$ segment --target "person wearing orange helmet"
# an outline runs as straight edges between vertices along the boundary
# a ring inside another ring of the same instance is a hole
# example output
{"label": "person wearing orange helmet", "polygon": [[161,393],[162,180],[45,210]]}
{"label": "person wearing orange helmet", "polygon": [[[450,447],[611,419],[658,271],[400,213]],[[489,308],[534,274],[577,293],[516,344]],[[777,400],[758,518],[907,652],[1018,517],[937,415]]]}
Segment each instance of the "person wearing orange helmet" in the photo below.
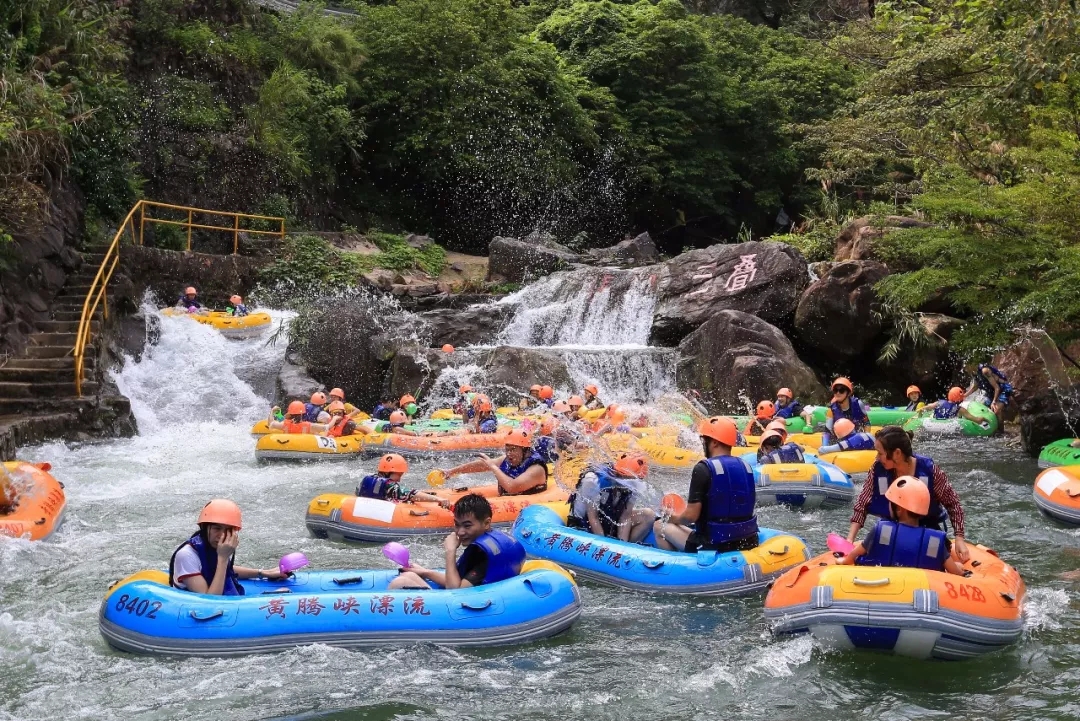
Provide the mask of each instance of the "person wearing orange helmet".
{"label": "person wearing orange helmet", "polygon": [[570,415],[575,418],[580,417],[584,404],[584,400],[581,396],[573,395],[567,401],[567,403],[570,408]]}
{"label": "person wearing orange helmet", "polygon": [[909,385],[906,390],[905,394],[907,398],[908,402],[905,410],[913,412],[920,410],[926,405],[923,398],[921,389],[915,385]]}
{"label": "person wearing orange helmet", "polygon": [[239,295],[235,294],[230,297],[229,303],[226,306],[225,311],[230,315],[237,317],[243,317],[249,315],[250,312],[246,305],[244,305],[242,297]]}
{"label": "person wearing orange helmet", "polygon": [[988,421],[972,414],[962,405],[965,399],[963,388],[955,386],[948,391],[947,398],[926,405],[916,413],[920,415],[932,411],[934,419],[943,420],[954,419],[960,417],[981,425],[988,425]]}
{"label": "person wearing orange helmet", "polygon": [[327,427],[326,435],[330,437],[336,437],[352,435],[357,433],[364,434],[369,433],[369,429],[359,425],[347,415],[345,404],[338,400],[334,400],[329,404],[327,408],[330,418]]}
{"label": "person wearing orange helmet", "polygon": [[698,550],[715,550],[719,552],[750,549],[759,545],[759,530],[754,510],[756,495],[753,471],[746,462],[731,455],[731,449],[737,445],[739,433],[735,422],[730,418],[715,416],[701,421],[698,428],[706,458],[695,465],[692,472],[686,508],[682,513],[674,514],[667,520],[659,519],[653,525],[658,548],[694,553]]}
{"label": "person wearing orange helmet", "polygon": [[[328,425],[321,423],[314,423],[306,420],[307,408],[305,403],[295,399],[288,406],[286,411],[281,420],[276,420],[281,411],[279,406],[273,407],[267,420],[268,427],[272,430],[278,430],[291,434],[313,433],[317,434],[324,433],[328,430]],[[329,420],[329,413],[326,418]]]}
{"label": "person wearing orange helmet", "polygon": [[529,410],[537,408],[541,403],[540,393],[543,386],[534,383],[529,389],[528,395],[522,398],[519,404],[519,408],[522,410]]}
{"label": "person wearing orange helmet", "polygon": [[775,417],[781,419],[786,419],[800,417],[803,413],[804,407],[802,403],[795,398],[792,390],[787,387],[782,387],[776,392],[775,409]]}
{"label": "person wearing orange helmet", "polygon": [[765,431],[767,426],[775,416],[776,410],[775,406],[772,401],[764,400],[758,403],[755,410],[755,416],[747,424],[743,430],[743,434],[749,436],[761,436]]}
{"label": "person wearing orange helmet", "polygon": [[890,519],[890,508],[885,493],[893,482],[901,476],[915,476],[929,488],[931,500],[930,507],[920,522],[925,527],[943,531],[946,521],[951,525],[955,538],[953,546],[956,557],[962,563],[966,563],[970,557],[965,540],[965,519],[962,505],[946,473],[930,457],[912,453],[911,434],[899,426],[885,426],[875,434],[875,447],[877,459],[867,474],[860,492],[855,501],[847,540],[853,542],[869,515]]}
{"label": "person wearing orange helmet", "polygon": [[478,394],[474,397],[472,407],[473,411],[472,415],[472,419],[468,426],[468,431],[472,433],[494,434],[498,429],[498,420],[493,408],[493,404],[488,396],[482,394]]}
{"label": "person wearing orange helmet", "polygon": [[341,402],[344,406],[346,414],[351,417],[355,415],[358,411],[356,407],[346,401],[345,394],[342,388],[338,387],[335,387],[328,393],[328,397],[331,403],[336,400]]}
{"label": "person wearing orange helmet", "polygon": [[[801,447],[794,443],[785,443],[786,435],[786,430],[780,430],[771,424],[761,436],[757,456],[758,462],[765,464],[798,463],[805,463],[805,458]],[[784,424],[783,420],[775,423]]]}
{"label": "person wearing orange helmet", "polygon": [[568,501],[571,507],[567,520],[567,527],[586,530],[596,535],[610,537],[635,543],[642,541],[650,531],[656,516],[654,509],[643,507],[635,508],[635,501],[646,496],[648,489],[644,481],[648,474],[648,462],[642,454],[620,453],[613,462],[589,469],[582,473],[575,491]]}
{"label": "person wearing orange helmet", "polygon": [[433,494],[416,490],[411,490],[404,486],[401,481],[409,466],[405,458],[398,454],[390,453],[381,457],[378,463],[376,472],[365,476],[357,486],[356,496],[394,502],[410,502],[421,501],[438,503],[445,508],[449,508],[449,502]]}
{"label": "person wearing orange helmet", "polygon": [[169,565],[169,586],[201,594],[231,596],[244,594],[244,590],[240,583],[242,579],[266,578],[273,580],[285,579],[286,575],[277,569],[265,570],[247,568],[234,564],[234,555],[238,547],[242,521],[240,508],[231,500],[215,499],[208,502],[201,511],[197,523],[200,528],[173,552]]}
{"label": "person wearing orange helmet", "polygon": [[952,547],[944,531],[927,528],[922,525],[931,505],[930,491],[923,482],[912,476],[901,476],[892,483],[884,495],[890,505],[890,519],[879,520],[869,534],[838,562],[844,565],[861,565],[920,568],[932,571],[945,571],[957,575],[965,575],[964,567],[951,555]]}
{"label": "person wearing orange helmet", "polygon": [[311,423],[319,423],[324,424],[328,423],[330,419],[330,414],[324,409],[328,402],[327,396],[324,392],[316,391],[310,397],[309,402],[305,404],[305,409],[304,420]]}
{"label": "person wearing orange helmet", "polygon": [[870,429],[870,423],[867,406],[860,399],[855,396],[852,382],[847,377],[838,377],[832,384],[833,397],[826,412],[826,428],[831,434],[833,430],[833,424],[842,417],[850,420],[858,431],[865,431]]}
{"label": "person wearing orange helmet", "polygon": [[605,407],[604,415],[594,423],[591,430],[594,435],[598,436],[613,432],[624,433],[629,432],[630,428],[627,422],[627,418],[625,410],[617,404],[613,403]]}
{"label": "person wearing orange helmet", "polygon": [[387,398],[376,405],[371,414],[372,418],[382,421],[389,421],[391,414],[398,410],[398,399],[394,398]]}
{"label": "person wearing orange helmet", "polygon": [[189,286],[179,298],[176,305],[183,308],[189,313],[200,312],[203,310],[203,304],[198,300],[196,287]]}
{"label": "person wearing orange helmet", "polygon": [[533,434],[519,428],[507,433],[504,448],[504,454],[497,458],[491,458],[484,454],[478,454],[478,459],[444,471],[446,479],[459,475],[489,472],[496,478],[499,495],[526,495],[540,493],[547,489],[548,471],[546,463],[535,451]]}
{"label": "person wearing orange helmet", "polygon": [[551,415],[544,415],[540,420],[535,433],[534,449],[537,455],[546,463],[552,463],[558,459],[556,433],[559,422],[557,418]]}
{"label": "person wearing orange helmet", "polygon": [[598,386],[590,383],[585,385],[583,389],[583,398],[585,410],[595,410],[599,408],[603,408],[605,405],[598,396],[599,390]]}
{"label": "person wearing orange helmet", "polygon": [[382,426],[383,432],[393,434],[412,436],[417,436],[421,435],[419,432],[404,428],[409,421],[408,417],[403,410],[397,409],[392,412],[385,424]]}
{"label": "person wearing orange helmet", "polygon": [[868,433],[855,430],[855,426],[849,419],[841,418],[833,424],[833,443],[824,445],[817,449],[817,455],[847,451],[875,450],[875,438]]}

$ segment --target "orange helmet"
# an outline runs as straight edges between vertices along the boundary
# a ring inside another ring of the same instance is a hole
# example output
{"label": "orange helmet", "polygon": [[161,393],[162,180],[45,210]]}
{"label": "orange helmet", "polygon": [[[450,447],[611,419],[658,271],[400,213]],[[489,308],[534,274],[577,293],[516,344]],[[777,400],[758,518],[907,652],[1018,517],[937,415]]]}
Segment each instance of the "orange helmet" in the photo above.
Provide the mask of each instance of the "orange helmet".
{"label": "orange helmet", "polygon": [[330,391],[329,396],[331,399],[336,398],[344,402],[345,396],[344,391],[340,388],[336,387]]}
{"label": "orange helmet", "polygon": [[414,397],[409,394],[405,394],[400,398],[399,403],[400,406],[404,406],[410,403],[415,403],[416,401]]}
{"label": "orange helmet", "polygon": [[390,425],[404,425],[407,421],[407,417],[404,411],[399,410],[395,410],[390,414],[389,421]]}
{"label": "orange helmet", "polygon": [[553,396],[553,387],[545,385],[540,388],[539,395],[540,399],[545,400],[551,399]]}
{"label": "orange helmet", "polygon": [[717,416],[702,420],[698,427],[698,431],[700,436],[711,438],[725,445],[732,447],[737,445],[738,431],[735,423],[731,418]]}
{"label": "orange helmet", "polygon": [[612,404],[606,407],[605,414],[606,416],[613,425],[619,425],[626,422],[626,413],[621,407],[616,404]]}
{"label": "orange helmet", "polygon": [[523,429],[518,428],[510,431],[507,435],[505,441],[505,445],[512,445],[528,449],[532,447],[533,443],[533,439],[531,434]]}
{"label": "orange helmet", "polygon": [[492,404],[490,399],[487,396],[481,395],[475,399],[475,404],[476,410],[482,413],[490,412],[492,409]]}
{"label": "orange helmet", "polygon": [[542,386],[538,384],[533,384],[529,389],[529,394],[535,393],[538,395],[542,388]]}
{"label": "orange helmet", "polygon": [[768,429],[760,436],[760,445],[765,445],[767,441],[776,438],[782,444],[786,435],[775,429]]}
{"label": "orange helmet", "polygon": [[332,414],[339,411],[343,413],[345,412],[345,407],[343,402],[337,400],[333,400],[326,409]]}
{"label": "orange helmet", "polygon": [[788,434],[786,422],[782,419],[776,419],[769,423],[766,428],[767,431],[774,430],[779,432],[785,440]]}
{"label": "orange helmet", "polygon": [[311,395],[310,401],[313,405],[317,405],[321,406],[326,404],[327,400],[326,394],[322,392],[316,392]]}
{"label": "orange helmet", "polygon": [[472,385],[464,384],[459,387],[459,392],[463,394],[466,393],[473,391]]}
{"label": "orange helmet", "polygon": [[196,295],[197,291],[195,287],[190,286],[185,289],[185,294],[188,295]]}
{"label": "orange helmet", "polygon": [[230,298],[230,303],[231,301],[234,305],[238,305],[242,303],[242,297],[239,295],[232,295]]}
{"label": "orange helmet", "polygon": [[597,396],[599,391],[598,387],[594,384],[588,384],[584,386],[583,390],[589,393],[594,396]]}
{"label": "orange helmet", "polygon": [[568,403],[565,401],[560,400],[555,402],[552,407],[552,410],[557,413],[565,413],[570,411],[571,409]]}
{"label": "orange helmet", "polygon": [[634,453],[621,453],[618,457],[613,466],[614,472],[621,477],[643,479],[647,477],[649,468],[647,460],[643,455]]}
{"label": "orange helmet", "polygon": [[960,403],[964,398],[964,392],[962,388],[958,387],[953,387],[949,389],[947,397],[948,401],[952,403]]}
{"label": "orange helmet", "polygon": [[886,499],[900,507],[919,515],[924,515],[928,513],[931,501],[930,491],[923,482],[913,476],[901,476],[890,485],[885,494]]}
{"label": "orange helmet", "polygon": [[572,410],[575,406],[578,407],[582,406],[584,403],[583,399],[579,396],[575,395],[569,398],[567,402]]}
{"label": "orange helmet", "polygon": [[786,387],[784,387],[779,389],[776,393],[777,397],[783,396],[788,398],[790,400],[795,397],[791,389]]}
{"label": "orange helmet", "polygon": [[219,524],[233,527],[239,530],[242,526],[241,510],[235,502],[227,499],[214,499],[207,503],[201,511],[197,521],[198,525],[207,524]]}
{"label": "orange helmet", "polygon": [[550,435],[554,430],[556,425],[555,420],[552,416],[545,416],[541,421],[539,429],[541,435]]}
{"label": "orange helmet", "polygon": [[443,352],[448,354],[453,353],[455,349],[453,348],[455,347],[450,344],[444,344],[441,348]]}
{"label": "orange helmet", "polygon": [[386,454],[380,458],[377,469],[379,473],[403,473],[407,472],[409,467],[405,458],[397,454]]}
{"label": "orange helmet", "polygon": [[835,392],[836,387],[839,386],[845,387],[849,393],[853,393],[853,384],[848,378],[844,377],[837,377],[833,382],[829,388]]}
{"label": "orange helmet", "polygon": [[756,417],[760,419],[774,418],[776,410],[773,401],[764,400],[759,402],[756,408]]}
{"label": "orange helmet", "polygon": [[909,395],[913,392],[922,395],[921,389],[915,385],[911,385],[907,387],[905,392],[905,396]]}
{"label": "orange helmet", "polygon": [[302,415],[306,413],[306,408],[304,402],[297,400],[293,400],[289,405],[287,409],[287,415]]}
{"label": "orange helmet", "polygon": [[835,421],[833,425],[833,431],[835,436],[840,439],[845,438],[855,430],[855,425],[850,419],[842,418]]}

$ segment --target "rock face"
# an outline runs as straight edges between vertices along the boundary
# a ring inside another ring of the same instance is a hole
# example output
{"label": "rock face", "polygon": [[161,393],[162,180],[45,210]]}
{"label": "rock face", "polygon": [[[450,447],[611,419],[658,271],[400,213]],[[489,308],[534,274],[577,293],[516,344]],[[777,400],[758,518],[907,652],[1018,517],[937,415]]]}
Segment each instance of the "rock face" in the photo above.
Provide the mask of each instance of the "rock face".
{"label": "rock face", "polygon": [[286,352],[283,364],[277,375],[275,400],[285,401],[295,399],[307,400],[315,391],[326,390],[325,386],[311,377],[295,350],[290,349]]}
{"label": "rock face", "polygon": [[658,266],[656,274],[657,301],[654,312],[652,341],[664,345],[676,345],[678,341],[721,311],[732,310],[753,314],[771,323],[782,323],[793,314],[800,295],[809,282],[807,263],[797,250],[785,244],[750,242],[736,245],[717,245],[684,253]]}
{"label": "rock face", "polygon": [[1043,331],[1029,331],[1020,337],[1016,343],[994,357],[992,363],[1004,373],[1015,390],[1006,418],[1018,414],[1023,447],[1030,455],[1037,456],[1046,444],[1062,438],[1075,436],[1080,429],[1080,385],[1073,381],[1068,370],[1072,366],[1064,359],[1051,339]]}
{"label": "rock face", "polygon": [[884,264],[873,261],[847,261],[834,265],[817,281],[808,287],[799,299],[793,324],[800,340],[830,359],[847,359],[859,356],[872,346],[882,329],[880,321],[875,318],[876,296],[873,285],[889,274]]}
{"label": "rock face", "polygon": [[853,220],[844,227],[836,240],[835,261],[858,260],[876,260],[872,244],[891,230],[903,228],[929,227],[928,223],[912,218],[900,216],[891,216],[879,217],[867,216]]}
{"label": "rock face", "polygon": [[644,232],[636,237],[626,239],[613,246],[605,248],[588,250],[583,261],[603,265],[616,265],[620,267],[636,267],[656,263],[659,259],[659,253],[655,244],[648,232]]}
{"label": "rock face", "polygon": [[126,277],[138,281],[130,284],[132,299],[136,307],[141,300],[143,291],[148,289],[154,292],[160,302],[171,306],[186,285],[195,285],[203,302],[222,308],[233,293],[246,297],[257,282],[259,270],[273,259],[266,257],[260,259],[239,255],[218,255],[191,253],[139,246],[125,246],[121,253],[120,270]]}
{"label": "rock face", "polygon": [[494,343],[500,332],[504,329],[513,313],[513,307],[503,304],[487,304],[461,308],[446,308],[424,311],[418,315],[431,327],[432,343],[438,346],[448,343],[456,347],[471,345]]}
{"label": "rock face", "polygon": [[[477,363],[486,370],[486,384],[493,401],[497,404],[517,403],[520,398],[519,393],[525,379],[544,379],[543,382],[554,387],[570,388],[574,385],[563,358],[556,352],[507,346],[499,346],[484,353],[477,358]],[[526,388],[530,383],[524,383]]]}
{"label": "rock face", "polygon": [[745,398],[753,402],[774,398],[776,390],[783,386],[790,387],[803,403],[825,401],[826,391],[811,369],[798,358],[792,345],[780,330],[761,319],[747,313],[731,310],[722,310],[684,339],[679,346],[680,357],[675,375],[680,390],[698,390],[708,408],[730,412],[745,412]]}
{"label": "rock face", "polygon": [[960,359],[950,353],[949,342],[954,332],[964,325],[964,320],[941,314],[924,313],[918,316],[929,342],[915,346],[907,341],[903,344],[896,358],[884,369],[886,377],[891,381],[890,386],[897,398],[902,397],[907,385],[913,383],[921,387],[928,395],[938,388],[943,395],[948,387],[955,384],[960,370]]}
{"label": "rock face", "polygon": [[497,237],[489,243],[489,258],[488,279],[519,283],[529,279],[547,275],[557,270],[566,268],[580,260],[579,256],[568,248],[542,236],[531,236],[525,239]]}

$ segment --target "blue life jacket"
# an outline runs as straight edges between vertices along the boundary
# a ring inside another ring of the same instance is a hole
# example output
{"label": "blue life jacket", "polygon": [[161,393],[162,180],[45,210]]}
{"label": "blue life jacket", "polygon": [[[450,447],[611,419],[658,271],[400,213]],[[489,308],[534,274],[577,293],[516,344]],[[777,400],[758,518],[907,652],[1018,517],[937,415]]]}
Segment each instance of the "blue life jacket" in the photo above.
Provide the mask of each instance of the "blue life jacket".
{"label": "blue life jacket", "polygon": [[994,390],[989,380],[984,376],[982,372],[984,368],[988,368],[997,379],[1001,388],[1002,392],[1012,392],[1012,385],[1008,383],[1007,378],[1000,370],[993,366],[986,364],[979,364],[975,378],[976,383],[980,389],[989,395],[992,399],[994,394]]}
{"label": "blue life jacket", "polygon": [[554,403],[554,399],[546,399],[541,401],[545,406],[549,408],[553,407]]}
{"label": "blue life jacket", "polygon": [[759,531],[754,510],[756,498],[754,473],[742,459],[730,456],[720,456],[703,460],[712,476],[708,496],[708,516],[695,524],[698,530],[704,530],[710,544],[723,544],[756,535]]}
{"label": "blue life jacket", "polygon": [[[535,450],[527,455],[520,466],[511,466],[508,459],[505,456],[499,467],[502,472],[511,478],[516,478],[520,476],[527,470],[534,465],[541,465],[545,473],[545,481],[538,485],[514,495],[525,495],[543,492],[547,487],[547,467],[546,463]],[[499,490],[499,495],[506,495],[500,485]]]}
{"label": "blue life jacket", "polygon": [[[931,496],[931,503],[928,512],[922,521],[922,526],[932,528],[938,527],[941,522],[947,518],[947,514],[941,506],[934,494],[933,487],[933,480],[935,468],[934,462],[930,458],[916,454],[914,457],[916,461],[914,476],[926,484]],[[887,470],[879,462],[875,462],[871,470],[874,480],[873,495],[867,507],[867,513],[887,520],[891,518],[891,512],[890,503],[884,495],[888,488],[896,477],[896,472]]]}
{"label": "blue life jacket", "polygon": [[[208,587],[212,584],[218,563],[218,556],[216,550],[212,548],[203,539],[201,532],[193,535],[175,550],[170,560],[169,569],[169,586],[174,587],[174,568],[176,555],[187,545],[191,546],[199,556],[201,563],[201,573]],[[233,557],[229,558],[222,595],[229,596],[244,595],[245,593],[234,570]]]}
{"label": "blue life jacket", "polygon": [[790,403],[782,407],[777,403],[776,408],[775,417],[786,419],[800,416],[802,411],[802,405],[797,399],[793,399]]}
{"label": "blue life jacket", "polygon": [[384,421],[388,421],[392,412],[397,409],[392,408],[380,403],[375,408],[372,413],[372,417]]}
{"label": "blue life jacket", "polygon": [[932,529],[905,525],[892,521],[879,521],[872,532],[873,542],[871,549],[857,560],[857,565],[907,567],[936,571],[944,571],[944,564],[947,557],[947,538],[944,532]]}
{"label": "blue life jacket", "polygon": [[394,483],[391,479],[377,474],[371,474],[364,477],[358,486],[355,494],[360,497],[385,500],[389,489]]}
{"label": "blue life jacket", "polygon": [[794,463],[805,463],[805,457],[800,446],[792,442],[790,442],[769,453],[759,456],[759,462],[767,464]]}
{"label": "blue life jacket", "polygon": [[832,419],[834,423],[841,418],[846,418],[854,423],[856,430],[870,426],[870,422],[862,403],[856,396],[849,397],[849,407],[846,411],[842,409],[839,403],[835,402],[830,404],[829,407],[832,413]]}
{"label": "blue life jacket", "polygon": [[[487,557],[487,568],[482,583],[486,584],[498,582],[516,576],[520,573],[526,558],[526,552],[522,544],[509,535],[502,531],[494,529],[479,536],[473,543],[483,551]],[[456,561],[456,566],[460,575],[465,575],[464,555]]]}
{"label": "blue life jacket", "polygon": [[498,423],[496,417],[484,417],[479,423],[479,433],[491,434],[496,432],[498,428]]}
{"label": "blue life jacket", "polygon": [[947,400],[940,400],[933,414],[935,419],[945,420],[950,419],[957,418],[961,407],[960,404],[951,402]]}
{"label": "blue life jacket", "polygon": [[845,451],[849,451],[875,450],[875,438],[868,433],[862,432],[856,432],[837,442],[841,449]]}
{"label": "blue life jacket", "polygon": [[314,423],[318,422],[319,415],[323,412],[323,408],[320,406],[309,402],[305,404],[305,411],[303,420],[307,422]]}
{"label": "blue life jacket", "polygon": [[189,310],[193,308],[196,309],[202,309],[202,304],[196,299],[189,299],[185,296],[181,296],[177,304]]}
{"label": "blue life jacket", "polygon": [[546,463],[554,462],[558,457],[555,446],[555,442],[554,438],[547,436],[540,436],[534,444],[534,450],[537,456],[541,458]]}
{"label": "blue life jacket", "polygon": [[737,431],[736,436],[737,436],[736,441],[736,447],[748,447],[748,443],[744,435],[739,431]]}
{"label": "blue life jacket", "polygon": [[249,311],[245,304],[238,304],[231,307],[233,311],[233,315],[236,317],[243,317],[249,315]]}

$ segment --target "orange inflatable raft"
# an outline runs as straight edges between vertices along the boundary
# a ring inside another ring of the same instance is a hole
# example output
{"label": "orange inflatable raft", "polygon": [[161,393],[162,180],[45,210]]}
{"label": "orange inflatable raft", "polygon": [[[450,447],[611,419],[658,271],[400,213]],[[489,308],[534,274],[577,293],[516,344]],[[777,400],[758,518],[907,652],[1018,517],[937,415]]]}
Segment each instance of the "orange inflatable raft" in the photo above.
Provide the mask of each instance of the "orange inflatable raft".
{"label": "orange inflatable raft", "polygon": [[1039,510],[1051,517],[1062,522],[1074,525],[1080,525],[1080,466],[1066,466],[1046,470],[1039,474],[1034,485],[1034,501]]}
{"label": "orange inflatable raft", "polygon": [[489,434],[468,434],[441,436],[413,436],[385,433],[372,433],[362,436],[364,451],[371,454],[382,454],[394,449],[403,455],[415,457],[425,456],[432,457],[473,452],[500,451],[505,448],[506,434],[507,429],[501,429],[497,432]]}
{"label": "orange inflatable raft", "polygon": [[48,463],[34,464],[16,461],[3,463],[5,473],[0,475],[0,501],[14,501],[9,513],[0,513],[0,535],[33,540],[42,540],[50,536],[62,523],[66,502],[63,485],[47,472],[51,467]]}
{"label": "orange inflatable raft", "polygon": [[[330,493],[317,496],[309,504],[306,516],[307,527],[314,536],[339,541],[368,542],[383,542],[423,536],[442,536],[454,529],[454,521],[452,511],[432,502],[401,503],[342,494]],[[452,503],[468,493],[478,493],[489,498],[493,510],[492,527],[509,528],[523,508],[535,504],[545,504],[565,519],[569,509],[567,502],[569,493],[549,478],[547,490],[538,494],[500,496],[495,485],[474,487],[463,490],[423,489]]]}
{"label": "orange inflatable raft", "polygon": [[775,581],[765,601],[765,614],[777,635],[809,633],[825,645],[841,650],[866,649],[925,659],[962,660],[989,653],[1014,643],[1022,636],[1025,584],[1016,570],[997,557],[993,550],[968,544],[971,558],[964,568],[972,573],[967,577],[915,568],[837,565],[835,554],[827,553],[790,570]]}

